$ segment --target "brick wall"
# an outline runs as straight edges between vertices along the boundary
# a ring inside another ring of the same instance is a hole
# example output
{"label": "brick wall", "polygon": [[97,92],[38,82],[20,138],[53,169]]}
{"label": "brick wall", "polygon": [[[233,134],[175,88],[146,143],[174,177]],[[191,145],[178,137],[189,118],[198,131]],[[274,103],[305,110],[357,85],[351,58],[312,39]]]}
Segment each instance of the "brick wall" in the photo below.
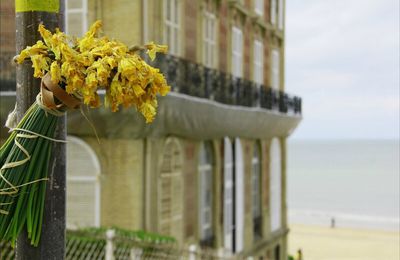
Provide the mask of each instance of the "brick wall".
{"label": "brick wall", "polygon": [[264,37],[264,61],[263,59],[264,65],[264,85],[266,86],[270,86],[271,84],[271,55],[270,39],[268,33],[266,33]]}
{"label": "brick wall", "polygon": [[128,46],[141,44],[142,21],[141,18],[141,6],[140,1],[122,0],[116,1],[102,1],[102,9],[101,15],[99,18],[103,20],[103,28],[104,34],[112,38],[118,39],[120,41],[128,45]]}
{"label": "brick wall", "polygon": [[116,139],[102,138],[99,143],[96,138],[83,138],[91,146],[98,156],[101,166],[101,176],[100,180],[101,190],[101,217],[100,221],[102,226],[116,226],[132,230],[138,230],[143,228],[143,212],[144,208],[143,201],[144,192],[143,185],[143,163],[144,159],[143,150],[143,140],[125,139]]}
{"label": "brick wall", "polygon": [[196,229],[198,227],[197,222],[197,217],[198,213],[197,206],[198,208],[197,199],[197,187],[198,183],[197,178],[197,171],[196,146],[194,142],[190,141],[184,141],[184,164],[183,168],[184,182],[184,224],[185,224],[184,228],[185,238],[189,239],[195,237],[197,232]]}
{"label": "brick wall", "polygon": [[15,30],[15,13],[14,0],[1,0],[0,3],[0,90],[15,90],[15,68],[12,64],[12,58],[16,55]]}
{"label": "brick wall", "polygon": [[183,7],[184,9],[184,24],[182,25],[185,32],[184,35],[184,49],[185,47],[184,57],[192,61],[196,61],[197,48],[201,46],[197,46],[197,30],[198,8],[198,4],[196,0],[186,0]]}

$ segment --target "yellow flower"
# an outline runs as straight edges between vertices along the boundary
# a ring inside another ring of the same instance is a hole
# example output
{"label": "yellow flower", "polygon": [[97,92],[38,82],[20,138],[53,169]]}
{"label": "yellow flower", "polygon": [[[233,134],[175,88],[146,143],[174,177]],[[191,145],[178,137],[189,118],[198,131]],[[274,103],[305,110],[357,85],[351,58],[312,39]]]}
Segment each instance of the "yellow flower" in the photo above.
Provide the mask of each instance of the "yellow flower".
{"label": "yellow flower", "polygon": [[153,121],[156,114],[156,108],[149,103],[145,102],[139,107],[139,111],[142,113],[146,120],[146,123],[151,123]]}
{"label": "yellow flower", "polygon": [[158,52],[163,53],[167,53],[168,49],[168,46],[166,45],[157,45],[153,43],[155,42],[151,42],[147,44],[146,43],[145,47],[147,50],[146,54],[147,53],[152,61],[155,59],[157,51]]}
{"label": "yellow flower", "polygon": [[46,29],[45,28],[43,24],[40,24],[38,30],[41,36],[48,47],[51,47],[51,43],[52,33]]}
{"label": "yellow flower", "polygon": [[94,72],[89,72],[86,77],[85,83],[85,87],[89,88],[90,89],[95,88],[97,86],[98,82],[96,77],[96,73],[93,71]]}
{"label": "yellow flower", "polygon": [[56,84],[61,80],[61,70],[59,65],[57,61],[53,61],[50,67],[51,80]]}
{"label": "yellow flower", "polygon": [[136,96],[139,97],[144,94],[146,93],[140,86],[135,84],[134,86],[133,84],[133,90]]}
{"label": "yellow flower", "polygon": [[65,62],[66,61],[77,61],[78,59],[78,53],[74,50],[67,44],[62,43],[62,44],[59,45],[59,50],[62,56],[62,60]]}
{"label": "yellow flower", "polygon": [[43,55],[37,54],[39,55],[35,55],[31,56],[32,66],[34,69],[34,77],[39,78],[43,77],[44,76],[44,72],[49,70],[49,67],[45,58]]}
{"label": "yellow flower", "polygon": [[78,90],[82,88],[84,84],[84,80],[83,76],[82,76],[78,74],[74,74],[69,82],[68,87],[66,89],[67,93],[68,93],[72,94],[77,92]]}
{"label": "yellow flower", "polygon": [[46,54],[48,49],[47,46],[46,47],[40,39],[35,45],[31,46],[29,46],[25,49],[21,51],[16,60],[20,64],[27,58],[31,57],[32,55],[41,54]]}
{"label": "yellow flower", "polygon": [[88,32],[87,31],[83,38],[79,40],[79,44],[78,45],[81,52],[88,51],[86,50],[90,50],[95,46],[93,46],[95,42],[95,38],[94,37],[97,32],[101,27],[102,25],[101,21],[96,21],[90,28]]}
{"label": "yellow flower", "polygon": [[135,59],[132,57],[128,57],[130,58],[123,58],[120,62],[118,68],[118,72],[120,72],[122,76],[128,78],[131,76],[132,76],[136,77],[137,73],[136,72],[137,65]]}
{"label": "yellow flower", "polygon": [[[58,30],[53,34],[42,25],[38,29],[43,39],[34,45],[23,50],[17,59],[20,64],[27,58],[31,59],[35,77],[42,77],[45,73],[50,72],[51,79],[55,82],[65,81],[66,89],[68,93],[82,98],[84,104],[94,107],[100,106],[100,99],[97,93],[97,89],[106,89],[105,106],[110,107],[112,111],[117,111],[120,105],[127,107],[134,106],[146,119],[148,123],[153,121],[157,111],[157,94],[165,95],[171,90],[164,77],[159,70],[150,66],[135,52],[131,52],[125,44],[115,40],[110,40],[106,37],[98,37],[97,33],[101,27],[101,22],[97,20],[83,37],[78,39],[70,39],[63,33]],[[157,52],[167,53],[167,45],[158,45],[151,42],[145,46],[150,59],[154,60]]]}

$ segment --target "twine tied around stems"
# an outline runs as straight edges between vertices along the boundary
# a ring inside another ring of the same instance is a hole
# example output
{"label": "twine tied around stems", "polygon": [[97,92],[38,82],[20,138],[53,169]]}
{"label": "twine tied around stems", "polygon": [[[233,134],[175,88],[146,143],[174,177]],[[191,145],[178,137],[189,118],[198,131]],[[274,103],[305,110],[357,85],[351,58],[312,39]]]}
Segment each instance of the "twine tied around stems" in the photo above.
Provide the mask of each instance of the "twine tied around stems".
{"label": "twine tied around stems", "polygon": [[[40,92],[36,98],[36,104],[47,113],[56,116],[63,116],[68,109],[75,109],[80,107],[81,101],[77,98],[68,94],[60,85],[52,83],[50,74],[48,72],[42,79]],[[8,169],[20,166],[30,161],[32,156],[25,147],[21,144],[20,139],[30,139],[43,138],[47,140],[55,142],[66,143],[66,141],[52,138],[35,132],[30,130],[16,127],[10,127],[10,125],[5,125],[11,128],[9,132],[18,131],[14,140],[15,145],[20,149],[25,156],[26,157],[17,161],[4,163],[0,169],[0,177],[9,187],[0,189],[0,195],[14,196],[19,192],[19,188],[42,181],[47,181],[49,178],[43,178],[21,184],[22,185],[15,185],[8,180],[4,175],[5,170]],[[16,115],[15,110],[10,114],[8,122],[15,122],[15,117]],[[6,210],[0,209],[0,214],[6,214],[10,213]],[[5,203],[0,203],[0,206],[6,206],[12,204],[12,202]]]}
{"label": "twine tied around stems", "polygon": [[70,110],[78,108],[81,104],[81,100],[69,94],[61,87],[59,85],[52,82],[51,77],[49,73],[42,77],[41,86],[41,90],[40,94],[41,98],[37,98],[38,105],[47,112],[56,116],[60,116],[64,115],[66,110],[70,109]]}

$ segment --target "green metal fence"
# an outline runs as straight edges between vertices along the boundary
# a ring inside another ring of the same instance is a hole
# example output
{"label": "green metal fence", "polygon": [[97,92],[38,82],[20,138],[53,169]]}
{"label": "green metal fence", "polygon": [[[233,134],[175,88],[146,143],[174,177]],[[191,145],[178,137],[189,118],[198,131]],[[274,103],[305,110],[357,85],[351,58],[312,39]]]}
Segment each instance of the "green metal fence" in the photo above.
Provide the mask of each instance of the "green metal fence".
{"label": "green metal fence", "polygon": [[[223,252],[218,252],[211,248],[200,248],[194,245],[185,247],[179,246],[173,238],[139,231],[132,232],[116,228],[110,229],[96,228],[87,229],[72,231],[67,231],[66,255],[66,259],[89,259],[120,260],[143,259],[234,259],[232,256]],[[14,251],[9,244],[0,241],[0,260],[15,259]]]}

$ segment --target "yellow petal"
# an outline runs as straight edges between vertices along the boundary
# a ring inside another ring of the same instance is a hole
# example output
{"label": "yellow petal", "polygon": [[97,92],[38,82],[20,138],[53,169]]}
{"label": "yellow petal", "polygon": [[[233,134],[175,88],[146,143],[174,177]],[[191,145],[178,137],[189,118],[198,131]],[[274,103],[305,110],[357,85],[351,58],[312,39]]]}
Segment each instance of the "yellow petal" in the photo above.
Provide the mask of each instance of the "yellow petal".
{"label": "yellow petal", "polygon": [[45,58],[43,55],[37,54],[39,55],[35,55],[31,56],[32,64],[33,69],[34,67],[34,77],[39,78],[43,77],[45,72],[49,70],[49,67]]}
{"label": "yellow petal", "polygon": [[45,28],[43,24],[40,24],[38,30],[41,36],[45,42],[48,47],[52,46],[51,45],[51,43],[52,33],[46,29]]}
{"label": "yellow petal", "polygon": [[152,61],[155,59],[157,51],[158,52],[163,53],[167,53],[168,49],[168,46],[166,45],[157,45],[153,43],[155,42],[151,42],[147,44],[146,43],[145,48],[147,48],[147,52],[146,52],[149,56]]}
{"label": "yellow petal", "polygon": [[57,61],[53,61],[50,67],[51,80],[56,84],[58,84],[61,79],[61,70],[59,65]]}
{"label": "yellow petal", "polygon": [[146,123],[151,123],[153,121],[156,114],[156,109],[149,103],[144,103],[140,106],[139,111],[142,113],[146,120]]}

